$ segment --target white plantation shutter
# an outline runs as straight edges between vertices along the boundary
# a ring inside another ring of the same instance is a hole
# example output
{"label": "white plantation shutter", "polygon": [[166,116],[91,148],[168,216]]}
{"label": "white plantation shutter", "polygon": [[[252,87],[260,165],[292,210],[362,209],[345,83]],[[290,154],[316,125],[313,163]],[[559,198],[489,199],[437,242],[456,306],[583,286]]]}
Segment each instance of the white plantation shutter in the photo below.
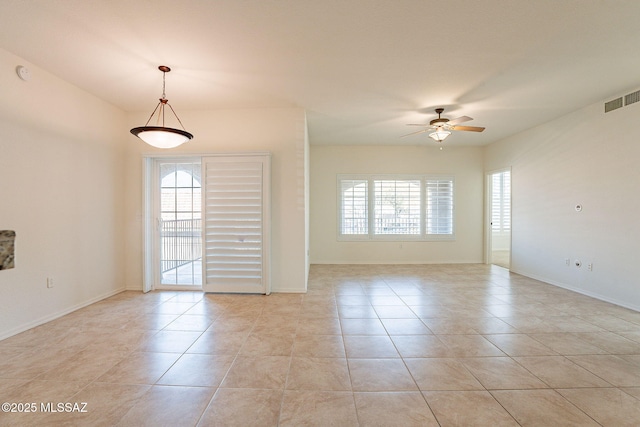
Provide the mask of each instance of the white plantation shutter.
{"label": "white plantation shutter", "polygon": [[446,179],[440,178],[434,179],[428,178],[426,181],[426,235],[453,235],[453,211],[454,207],[453,194],[453,179]]}
{"label": "white plantation shutter", "polygon": [[438,175],[368,175],[337,174],[338,205],[338,239],[346,241],[367,240],[417,240],[450,241],[455,240],[454,225],[454,177]]}
{"label": "white plantation shutter", "polygon": [[270,293],[269,274],[269,194],[270,158],[266,155],[257,156],[231,156],[209,157],[203,159],[203,168],[205,173],[204,206],[204,261],[203,265],[205,281],[203,289],[208,292]]}
{"label": "white plantation shutter", "polygon": [[492,212],[491,223],[492,230],[495,232],[510,232],[511,225],[510,220],[511,216],[510,211],[510,201],[511,197],[510,192],[510,171],[506,171],[501,173],[492,174],[492,204],[491,208]]}

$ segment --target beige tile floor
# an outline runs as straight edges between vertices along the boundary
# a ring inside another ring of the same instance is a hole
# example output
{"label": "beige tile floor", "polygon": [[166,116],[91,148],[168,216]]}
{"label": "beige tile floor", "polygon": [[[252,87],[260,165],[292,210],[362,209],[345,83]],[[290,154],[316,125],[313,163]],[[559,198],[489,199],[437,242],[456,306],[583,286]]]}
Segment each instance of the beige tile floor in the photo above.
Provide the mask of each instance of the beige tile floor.
{"label": "beige tile floor", "polygon": [[[196,292],[125,292],[0,342],[0,402],[36,403],[37,413],[0,413],[0,425],[241,426],[357,426],[640,426],[640,314],[511,273],[499,267],[480,265],[380,266],[316,266],[312,266],[308,294],[238,295],[207,295]],[[42,412],[40,403],[87,403],[86,412]]]}

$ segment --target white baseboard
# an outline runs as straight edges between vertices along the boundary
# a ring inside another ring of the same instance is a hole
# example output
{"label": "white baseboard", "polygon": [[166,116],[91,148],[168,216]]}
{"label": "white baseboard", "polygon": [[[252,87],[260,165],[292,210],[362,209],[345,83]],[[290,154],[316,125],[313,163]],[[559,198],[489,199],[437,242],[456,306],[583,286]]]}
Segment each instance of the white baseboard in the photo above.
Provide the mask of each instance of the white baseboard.
{"label": "white baseboard", "polygon": [[19,326],[8,331],[0,332],[0,341],[51,321],[77,310],[125,291],[126,289],[123,287],[98,296],[68,308],[47,316],[42,317],[33,321]]}
{"label": "white baseboard", "polygon": [[597,293],[588,291],[566,284],[525,272],[514,270],[510,270],[511,272],[543,282],[587,296],[625,308],[640,312],[640,307],[626,302],[617,300]]}
{"label": "white baseboard", "polygon": [[402,262],[398,261],[382,262],[360,261],[315,261],[311,263],[311,266],[316,265],[402,265],[406,266],[417,265],[415,266],[424,265],[440,265],[463,264],[484,264],[483,260],[475,260],[477,261],[469,260],[464,261],[456,260],[452,260],[450,261],[439,261],[435,262],[419,261],[414,261]]}
{"label": "white baseboard", "polygon": [[297,288],[279,288],[277,289],[272,289],[271,291],[272,295],[274,293],[293,293],[304,294],[308,291]]}

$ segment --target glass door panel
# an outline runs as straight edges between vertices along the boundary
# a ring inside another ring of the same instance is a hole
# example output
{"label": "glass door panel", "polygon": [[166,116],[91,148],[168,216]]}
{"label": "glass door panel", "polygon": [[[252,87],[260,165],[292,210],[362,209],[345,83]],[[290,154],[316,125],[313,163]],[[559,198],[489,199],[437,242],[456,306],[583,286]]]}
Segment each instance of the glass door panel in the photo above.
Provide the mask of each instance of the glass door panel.
{"label": "glass door panel", "polygon": [[202,242],[201,209],[202,197],[200,161],[176,161],[158,160],[159,166],[159,198],[157,219],[158,223],[158,243],[156,249],[158,253],[159,288],[182,286],[197,287],[202,287]]}

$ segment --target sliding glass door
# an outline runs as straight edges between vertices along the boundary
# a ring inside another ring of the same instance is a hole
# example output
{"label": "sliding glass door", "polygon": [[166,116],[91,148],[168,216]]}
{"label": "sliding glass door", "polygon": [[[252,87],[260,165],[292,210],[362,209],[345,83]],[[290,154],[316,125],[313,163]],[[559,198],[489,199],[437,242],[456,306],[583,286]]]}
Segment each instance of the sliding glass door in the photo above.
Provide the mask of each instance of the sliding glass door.
{"label": "sliding glass door", "polygon": [[206,292],[247,293],[270,294],[270,155],[259,153],[183,158],[145,158],[144,239],[144,273],[143,290],[163,289],[202,290]]}

